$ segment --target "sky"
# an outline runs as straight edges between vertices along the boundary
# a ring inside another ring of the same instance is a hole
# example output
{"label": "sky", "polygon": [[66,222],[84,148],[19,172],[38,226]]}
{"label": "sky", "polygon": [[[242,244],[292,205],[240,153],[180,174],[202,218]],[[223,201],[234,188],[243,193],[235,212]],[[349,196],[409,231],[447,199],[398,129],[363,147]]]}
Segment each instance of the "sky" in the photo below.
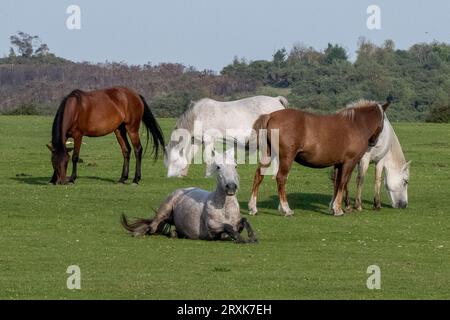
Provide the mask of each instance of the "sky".
{"label": "sky", "polygon": [[[358,39],[362,36],[380,45],[386,39],[393,39],[398,49],[406,49],[415,43],[437,41],[450,43],[450,0],[421,1],[417,0],[344,0],[340,1],[308,0],[163,0],[159,1],[146,0],[109,1],[103,0],[42,0],[38,1],[12,0],[0,0],[0,57],[9,53],[9,36],[20,30],[40,37],[56,55],[75,61],[103,62],[112,61],[134,64],[173,62],[181,63],[201,70],[210,69],[218,72],[236,56],[252,61],[262,59],[270,59],[277,49],[284,47],[288,50],[295,44],[302,44],[323,50],[329,42],[341,45],[348,50],[351,59],[355,58]],[[68,15],[65,10],[71,5],[78,5],[81,10],[81,30],[70,30],[65,26]],[[381,30],[369,30],[365,24],[370,15],[366,12],[369,5],[378,5],[381,11]]]}

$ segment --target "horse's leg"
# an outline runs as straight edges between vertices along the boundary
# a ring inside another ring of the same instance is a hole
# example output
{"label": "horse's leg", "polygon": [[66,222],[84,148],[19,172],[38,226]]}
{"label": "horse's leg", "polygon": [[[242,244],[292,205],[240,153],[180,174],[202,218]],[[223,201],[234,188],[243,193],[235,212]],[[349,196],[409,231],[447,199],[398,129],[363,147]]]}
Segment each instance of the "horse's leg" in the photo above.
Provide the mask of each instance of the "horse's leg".
{"label": "horse's leg", "polygon": [[341,179],[342,169],[342,165],[338,164],[339,165],[335,165],[333,169],[333,179],[332,177],[333,185],[333,195],[329,205],[329,209],[332,211],[333,210],[333,206],[335,201],[338,190],[339,183]]}
{"label": "horse's leg", "polygon": [[56,184],[57,179],[57,175],[55,170],[53,174],[53,175],[50,181],[48,182],[51,184]]}
{"label": "horse's leg", "polygon": [[129,171],[129,166],[131,147],[129,143],[126,135],[126,131],[125,127],[122,125],[117,129],[115,130],[115,134],[118,142],[121,148],[123,156],[124,159],[122,172],[121,177],[119,180],[119,183],[126,183],[124,182],[128,179]]}
{"label": "horse's leg", "polygon": [[242,218],[239,224],[239,228],[238,232],[240,233],[244,230],[242,229],[246,229],[249,240],[247,241],[253,243],[258,241],[250,224],[246,218]]}
{"label": "horse's leg", "polygon": [[358,173],[356,181],[357,181],[357,186],[355,202],[355,206],[356,210],[361,211],[362,211],[362,191],[364,182],[364,178],[367,171],[369,164],[369,160],[364,157],[363,157],[357,166],[358,170]]}
{"label": "horse's leg", "polygon": [[81,148],[82,140],[82,135],[78,135],[73,138],[74,140],[74,148],[72,158],[72,172],[71,176],[68,181],[70,183],[74,183],[77,177],[77,164],[79,160],[80,148]]}
{"label": "horse's leg", "polygon": [[381,208],[381,185],[382,181],[383,165],[383,161],[379,161],[376,165],[375,170],[375,190],[374,205],[374,209],[376,210],[380,210]]}
{"label": "horse's leg", "polygon": [[209,141],[204,143],[205,153],[205,164],[206,162],[205,177],[207,178],[211,177],[213,171],[212,168],[212,162],[213,164],[212,155],[214,151],[215,153],[214,143],[214,139],[213,142]]}
{"label": "horse's leg", "polygon": [[279,210],[287,216],[291,216],[295,213],[290,209],[287,199],[285,187],[287,179],[288,174],[294,157],[287,157],[281,160],[280,159],[280,164],[278,172],[276,178],[278,187],[278,191],[280,203],[279,206]]}
{"label": "horse's leg", "polygon": [[345,212],[351,212],[352,210],[348,188],[348,183],[347,183],[344,190],[344,196]]}
{"label": "horse's leg", "polygon": [[253,184],[252,193],[251,198],[248,204],[249,214],[254,216],[257,212],[257,196],[259,187],[262,182],[265,176],[261,174],[261,166],[259,166],[256,171],[255,174]]}
{"label": "horse's leg", "polygon": [[357,163],[350,161],[343,164],[341,168],[338,168],[338,171],[336,179],[335,190],[336,190],[334,198],[333,207],[333,214],[336,216],[340,216],[344,214],[342,207],[342,200],[344,191],[349,180],[351,176],[353,170]]}
{"label": "horse's leg", "polygon": [[246,243],[249,242],[242,238],[241,234],[233,228],[233,226],[229,224],[225,224],[223,225],[224,233],[228,235],[237,243]]}
{"label": "horse's leg", "polygon": [[133,180],[133,184],[138,184],[141,179],[141,169],[142,153],[143,149],[140,140],[139,135],[139,131],[137,130],[133,131],[127,130],[134,148],[135,155],[136,161],[136,166],[135,177]]}
{"label": "horse's leg", "polygon": [[160,225],[165,222],[172,220],[173,208],[173,202],[176,197],[177,197],[176,193],[173,193],[161,204],[156,213],[156,214],[152,220],[151,224],[149,226],[150,233],[157,233]]}
{"label": "horse's leg", "polygon": [[344,201],[345,207],[344,211],[347,213],[351,212],[352,210],[352,209],[350,201],[349,193],[348,189],[348,185],[351,180],[352,174],[354,167],[350,172],[346,180],[344,187]]}

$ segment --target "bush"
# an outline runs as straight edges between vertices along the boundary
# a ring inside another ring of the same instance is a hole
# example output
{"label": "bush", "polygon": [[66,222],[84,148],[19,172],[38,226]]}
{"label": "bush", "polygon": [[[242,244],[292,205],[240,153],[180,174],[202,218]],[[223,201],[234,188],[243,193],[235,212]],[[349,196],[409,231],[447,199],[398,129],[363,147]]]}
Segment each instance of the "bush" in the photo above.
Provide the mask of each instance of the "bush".
{"label": "bush", "polygon": [[9,115],[39,115],[41,114],[37,107],[35,105],[31,104],[23,104],[16,108],[5,112],[4,114]]}
{"label": "bush", "polygon": [[450,121],[450,105],[443,105],[436,107],[432,108],[428,115],[427,114],[426,122],[445,123],[449,123]]}

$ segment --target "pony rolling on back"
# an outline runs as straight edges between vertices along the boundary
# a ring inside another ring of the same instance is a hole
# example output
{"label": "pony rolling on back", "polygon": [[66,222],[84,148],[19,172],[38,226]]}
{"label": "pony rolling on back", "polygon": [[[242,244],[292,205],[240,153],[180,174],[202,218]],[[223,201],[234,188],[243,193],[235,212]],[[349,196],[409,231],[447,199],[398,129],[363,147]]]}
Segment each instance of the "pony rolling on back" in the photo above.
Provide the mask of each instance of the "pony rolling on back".
{"label": "pony rolling on back", "polygon": [[[221,155],[214,155],[214,172],[217,176],[217,183],[216,190],[211,192],[197,188],[188,188],[175,190],[163,203],[159,208],[154,218],[150,219],[139,219],[131,224],[123,214],[122,219],[122,226],[134,236],[138,236],[158,234],[169,234],[170,225],[174,225],[176,229],[171,235],[191,239],[214,240],[228,237],[239,243],[252,242],[257,241],[253,231],[247,220],[241,217],[239,204],[236,197],[239,181],[236,169],[236,165],[232,150],[227,152],[225,158]],[[240,234],[246,228],[249,239],[245,241]]]}
{"label": "pony rolling on back", "polygon": [[[173,135],[180,129],[188,134],[187,141],[180,140],[178,137],[171,137],[171,140],[166,147],[166,155],[164,162],[168,170],[168,177],[177,177],[186,176],[191,161],[194,156],[199,150],[197,146],[204,143],[205,151],[205,155],[209,155],[214,148],[215,137],[217,137],[233,139],[233,144],[236,140],[239,147],[244,147],[250,137],[253,123],[260,115],[269,113],[286,108],[288,103],[285,97],[256,96],[239,100],[226,102],[222,102],[207,98],[203,99],[191,104],[187,111],[178,119]],[[212,167],[209,157],[206,157],[206,176],[210,176]],[[195,123],[201,126],[200,131],[201,137],[194,137],[194,127]],[[196,141],[196,144],[191,149],[191,137],[203,141]],[[211,137],[205,137],[208,131]]]}
{"label": "pony rolling on back", "polygon": [[[342,198],[353,169],[367,150],[369,145],[374,145],[383,128],[385,111],[392,101],[391,96],[383,106],[373,102],[363,102],[350,108],[346,108],[334,115],[319,115],[292,109],[278,111],[258,118],[254,125],[257,135],[260,129],[268,129],[267,141],[268,149],[279,157],[279,168],[276,176],[280,201],[280,210],[290,217],[293,213],[288,204],[285,187],[289,171],[293,161],[306,166],[314,168],[334,167],[334,190],[331,205],[334,215],[338,216],[343,214],[342,205]],[[267,165],[268,155],[265,155],[255,174],[252,195],[248,205],[251,214],[257,214],[256,204],[258,188],[263,179],[261,172],[261,166]],[[275,129],[279,134],[279,145],[271,145],[269,133]]]}
{"label": "pony rolling on back", "polygon": [[[162,131],[152,113],[144,98],[131,89],[123,87],[112,87],[114,88],[85,92],[77,89],[63,99],[55,116],[52,129],[52,143],[47,145],[52,153],[53,176],[50,182],[54,184],[63,184],[67,182],[75,182],[77,175],[77,165],[83,136],[98,137],[114,132],[122,151],[124,160],[121,178],[119,182],[123,183],[128,179],[131,148],[127,138],[128,135],[134,148],[136,159],[136,169],[133,183],[138,183],[141,178],[141,162],[143,149],[140,141],[139,132],[141,120],[144,124],[147,132],[147,140],[150,133],[153,141],[153,152],[156,160],[158,154],[159,146],[164,146],[164,140]],[[65,143],[71,136],[74,140],[74,150],[72,158],[73,167],[71,176],[66,182],[66,174],[68,162],[70,157]]]}

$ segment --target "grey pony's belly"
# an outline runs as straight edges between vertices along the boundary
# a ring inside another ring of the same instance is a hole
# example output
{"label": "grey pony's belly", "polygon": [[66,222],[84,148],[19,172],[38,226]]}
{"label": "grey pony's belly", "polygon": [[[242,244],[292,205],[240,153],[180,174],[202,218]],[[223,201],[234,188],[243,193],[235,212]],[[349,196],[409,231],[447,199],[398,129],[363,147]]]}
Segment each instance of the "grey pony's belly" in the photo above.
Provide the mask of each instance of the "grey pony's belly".
{"label": "grey pony's belly", "polygon": [[207,236],[207,232],[202,225],[202,215],[207,200],[210,193],[208,191],[196,188],[183,189],[173,209],[173,218],[176,229],[179,234],[190,239],[203,239]]}

